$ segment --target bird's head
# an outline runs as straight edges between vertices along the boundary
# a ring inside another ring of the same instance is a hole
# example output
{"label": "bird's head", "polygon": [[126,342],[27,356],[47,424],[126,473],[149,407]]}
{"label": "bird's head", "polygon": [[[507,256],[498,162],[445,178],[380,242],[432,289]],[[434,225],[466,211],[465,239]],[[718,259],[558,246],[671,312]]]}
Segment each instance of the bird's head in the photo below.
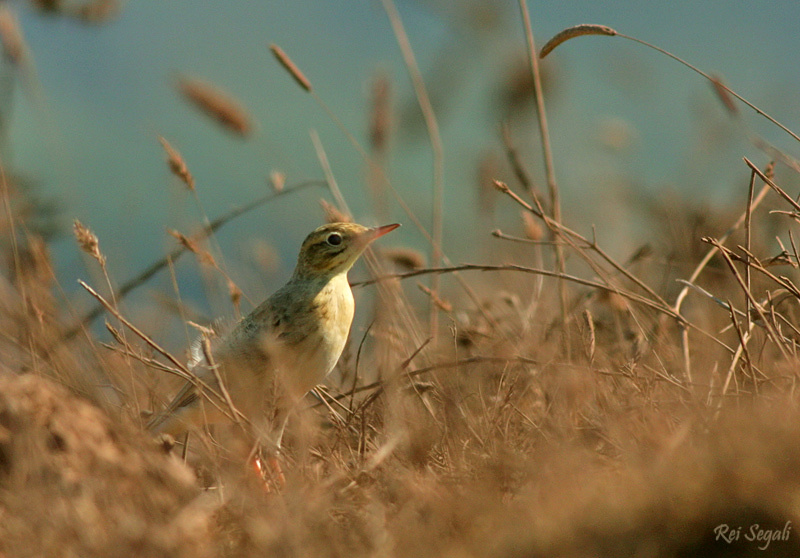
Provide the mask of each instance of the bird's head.
{"label": "bird's head", "polygon": [[371,242],[400,226],[399,224],[393,224],[372,228],[352,223],[331,223],[319,227],[309,234],[303,243],[298,258],[295,276],[305,277],[322,276],[334,276],[348,271]]}

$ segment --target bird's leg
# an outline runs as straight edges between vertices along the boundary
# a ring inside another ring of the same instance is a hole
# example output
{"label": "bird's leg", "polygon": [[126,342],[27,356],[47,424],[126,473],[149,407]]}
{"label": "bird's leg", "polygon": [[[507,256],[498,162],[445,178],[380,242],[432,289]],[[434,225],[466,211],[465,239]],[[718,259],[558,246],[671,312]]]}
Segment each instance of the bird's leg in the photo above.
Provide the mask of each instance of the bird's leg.
{"label": "bird's leg", "polygon": [[266,492],[272,492],[273,488],[282,488],[287,483],[280,462],[280,454],[282,438],[289,420],[289,413],[276,411],[272,424],[278,424],[277,428],[273,428],[265,444],[256,442],[251,453],[250,461],[259,477],[264,482]]}
{"label": "bird's leg", "polygon": [[289,420],[289,413],[285,413],[285,416],[280,418],[278,422],[280,423],[278,428],[274,432],[274,445],[276,449],[276,453],[279,453],[281,449],[282,438]]}
{"label": "bird's leg", "polygon": [[252,464],[257,474],[264,484],[265,491],[269,493],[276,489],[278,490],[285,486],[286,482],[285,476],[282,470],[279,457],[282,436],[287,422],[288,416],[278,421],[281,427],[272,430],[272,435],[263,437],[257,436],[251,452],[251,456],[248,462]]}
{"label": "bird's leg", "polygon": [[264,483],[264,488],[267,493],[271,492],[275,489],[279,489],[285,486],[286,480],[277,455],[270,455],[264,458],[257,456],[251,461],[255,470]]}
{"label": "bird's leg", "polygon": [[279,489],[284,487],[286,483],[285,477],[281,467],[277,452],[268,454],[263,456],[257,445],[254,449],[253,457],[249,461],[252,465],[256,473],[264,484],[264,488],[267,493],[271,492],[275,489]]}

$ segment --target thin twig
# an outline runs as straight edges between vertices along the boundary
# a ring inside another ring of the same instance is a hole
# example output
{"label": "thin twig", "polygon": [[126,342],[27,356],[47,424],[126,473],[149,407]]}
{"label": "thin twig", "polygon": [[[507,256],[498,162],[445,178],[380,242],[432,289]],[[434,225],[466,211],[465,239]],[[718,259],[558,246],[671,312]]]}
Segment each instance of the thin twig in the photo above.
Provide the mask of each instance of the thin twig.
{"label": "thin twig", "polygon": [[187,376],[184,372],[176,368],[171,367],[157,360],[145,356],[139,352],[135,351],[132,346],[129,345],[122,347],[101,341],[100,345],[109,350],[137,360],[149,368],[155,370],[173,375],[187,382],[192,382],[191,377]]}
{"label": "thin twig", "polygon": [[214,359],[209,338],[207,332],[201,332],[201,348],[208,367],[213,373],[224,400],[236,425],[246,430],[239,418],[242,414],[235,406],[221,375],[219,368]]}
{"label": "thin twig", "polygon": [[725,248],[716,239],[708,239],[708,242],[719,248],[720,252],[729,268],[742,289],[761,319],[768,333],[781,352],[784,358],[788,359],[789,355],[786,350],[782,342],[782,336],[777,332],[773,323],[767,320],[760,305],[754,298],[752,294],[747,288],[743,279],[735,266],[729,250]]}
{"label": "thin twig", "polygon": [[746,343],[750,338],[755,322],[750,322],[750,329],[740,337],[740,342],[735,351],[728,369],[724,383],[722,387],[715,417],[718,416],[722,406],[730,384],[734,376],[735,371],[741,358],[744,353]]}
{"label": "thin twig", "polygon": [[514,242],[540,246],[551,246],[559,242],[558,241],[546,240],[532,240],[534,239],[520,237],[508,234],[499,229],[496,229],[491,232],[492,236],[497,238]]}
{"label": "thin twig", "polygon": [[[583,255],[581,248],[590,250],[596,253],[617,271],[645,291],[656,300],[666,305],[666,301],[650,287],[603,251],[595,239],[591,241],[579,233],[552,219],[542,212],[541,207],[532,206],[524,200],[505,184],[499,181],[494,181],[497,188],[523,207],[544,221],[550,227],[558,231],[559,235],[571,246],[576,249],[579,254]],[[595,263],[588,258],[583,258],[598,272]],[[579,241],[583,246],[576,245],[573,241]]]}
{"label": "thin twig", "polygon": [[755,105],[710,75],[686,61],[666,50],[655,45],[634,37],[619,33],[616,33],[619,37],[633,41],[655,50],[667,56],[680,63],[699,74],[740,101],[788,134],[797,141],[800,141],[800,137],[795,133]]}
{"label": "thin twig", "polygon": [[[755,180],[755,173],[751,172],[751,175],[748,190],[748,196],[746,208],[746,216],[744,225],[745,229],[746,243],[746,251],[749,256],[751,249],[751,231],[752,209]],[[747,291],[751,291],[751,268],[748,255],[748,260],[745,267],[745,282]],[[750,330],[750,317],[751,307],[749,298],[746,297],[746,327]],[[738,334],[738,328],[735,315],[733,318]],[[746,355],[749,363],[749,354]]]}
{"label": "thin twig", "polygon": [[331,168],[325,151],[318,134],[314,129],[310,133],[312,142],[314,146],[317,156],[324,173],[328,187],[336,202],[340,210],[344,212],[349,217],[353,216],[339,188]]}
{"label": "thin twig", "polygon": [[[442,142],[436,117],[421,73],[418,66],[401,18],[392,0],[381,0],[387,14],[412,82],[416,97],[425,122],[431,146],[433,162],[433,171],[432,236],[432,256],[431,261],[433,265],[440,265],[442,260],[444,181],[443,183],[444,155]],[[438,329],[438,308],[431,296],[430,309],[430,334],[435,336]],[[439,287],[438,276],[433,276],[431,283],[431,289],[434,294],[438,294]]]}
{"label": "thin twig", "polygon": [[[404,360],[399,366],[396,372],[388,379],[384,379],[380,380],[374,392],[364,401],[359,406],[351,415],[349,418],[353,418],[358,414],[363,412],[370,405],[383,393],[385,385],[390,381],[398,376],[402,373],[407,370],[413,360],[433,339],[433,336],[429,337],[413,351],[411,355]],[[354,385],[351,391],[351,402],[356,392],[356,386]]]}
{"label": "thin twig", "polygon": [[662,302],[650,299],[638,294],[594,281],[550,270],[531,268],[514,264],[496,265],[463,264],[458,266],[435,268],[429,268],[400,273],[384,275],[373,279],[352,283],[351,287],[359,287],[393,279],[402,279],[431,274],[451,273],[459,271],[512,271],[535,274],[559,279],[617,294],[627,299],[658,311],[681,322],[686,320],[676,313],[667,305]]}
{"label": "thin twig", "polygon": [[416,270],[403,273],[391,274],[364,281],[352,283],[352,287],[364,286],[387,280],[402,279],[433,273],[453,273],[461,271],[512,271],[535,274],[562,279],[567,281],[617,294],[631,301],[653,309],[675,320],[678,324],[682,324],[693,329],[714,342],[728,352],[733,353],[733,349],[713,335],[687,320],[666,304],[649,299],[641,295],[613,287],[606,284],[548,270],[531,268],[513,264],[503,265],[486,265],[465,264],[457,266]]}
{"label": "thin twig", "polygon": [[[353,375],[352,390],[357,386],[359,371],[362,352],[365,342],[371,330],[375,323],[375,320],[372,320],[367,327],[360,341],[356,354],[355,365]],[[352,412],[354,399],[352,397],[348,405],[350,412]]]}
{"label": "thin twig", "polygon": [[770,178],[764,173],[747,158],[743,156],[743,159],[747,165],[751,168],[754,173],[757,174],[762,181],[776,192],[797,211],[800,211],[800,204],[796,201],[781,188]]}
{"label": "thin twig", "polygon": [[742,348],[742,353],[744,357],[744,361],[754,385],[755,392],[758,393],[758,384],[748,346],[753,324],[749,321],[746,325],[747,329],[747,333],[743,333],[741,329],[735,313],[731,312],[730,314],[733,326],[739,340],[739,343]]}
{"label": "thin twig", "polygon": [[[684,328],[681,331],[681,345],[684,362],[684,373],[691,384],[692,378],[688,329]],[[699,276],[718,251],[717,247],[712,247],[706,254],[695,268],[687,281],[687,285],[694,284]],[[747,211],[744,211],[739,217],[733,225],[718,239],[721,244],[724,244],[732,234],[742,226],[747,217]],[[765,184],[759,191],[750,205],[750,212],[754,211],[761,203],[769,191],[769,186]],[[683,302],[689,291],[690,286],[684,286],[677,296],[673,308],[676,313],[681,313]]]}
{"label": "thin twig", "polygon": [[[723,250],[729,258],[735,261],[739,261],[747,264],[785,289],[795,297],[800,299],[800,290],[788,277],[782,276],[778,277],[770,271],[756,258],[751,254],[747,254],[749,260],[727,248]],[[737,247],[744,251],[745,247],[739,246]],[[707,242],[710,240],[705,238],[702,240]]]}
{"label": "thin twig", "polygon": [[[553,221],[560,224],[562,221],[559,191],[555,176],[555,170],[544,102],[544,97],[533,32],[526,0],[519,0],[519,4],[525,32],[529,59],[533,81],[534,91],[545,170],[547,184]],[[562,280],[558,282],[559,298],[562,317],[564,346],[567,356],[569,356],[571,344],[569,340],[568,313],[568,301],[566,285]],[[565,261],[563,247],[557,243],[554,248],[557,269],[561,273],[565,273]]]}
{"label": "thin twig", "polygon": [[652,49],[671,58],[705,78],[717,88],[725,91],[768,120],[799,142],[800,137],[761,109],[722,83],[713,76],[703,71],[686,61],[664,49],[641,39],[620,33],[611,28],[599,25],[584,25],[575,26],[575,30],[581,28],[592,32],[570,33],[570,29],[563,30],[552,39],[552,49],[548,43],[542,51],[542,56],[546,55],[556,46],[570,38],[589,34],[615,36],[633,41]]}
{"label": "thin twig", "polygon": [[[483,363],[517,363],[537,365],[541,363],[533,359],[519,356],[511,357],[497,357],[473,356],[473,357],[440,363],[412,370],[406,372],[407,377],[415,377],[430,372],[443,369],[456,368],[465,365]],[[358,393],[384,388],[386,380],[377,380],[377,381],[358,387],[353,390],[333,396],[332,398],[338,400],[352,397],[353,393]],[[310,405],[306,408],[312,408],[322,405],[321,401]]]}
{"label": "thin twig", "polygon": [[[224,398],[215,390],[195,374],[179,360],[159,345],[150,337],[139,329],[120,313],[115,308],[90,286],[82,280],[78,280],[79,284],[97,300],[101,303],[102,307],[110,313],[116,318],[126,327],[141,339],[154,350],[163,356],[171,363],[195,386],[212,395],[220,401],[224,403]],[[210,402],[228,418],[233,421],[233,417],[215,401],[211,398],[207,397],[208,401]],[[243,415],[239,415],[244,419],[247,420]]]}

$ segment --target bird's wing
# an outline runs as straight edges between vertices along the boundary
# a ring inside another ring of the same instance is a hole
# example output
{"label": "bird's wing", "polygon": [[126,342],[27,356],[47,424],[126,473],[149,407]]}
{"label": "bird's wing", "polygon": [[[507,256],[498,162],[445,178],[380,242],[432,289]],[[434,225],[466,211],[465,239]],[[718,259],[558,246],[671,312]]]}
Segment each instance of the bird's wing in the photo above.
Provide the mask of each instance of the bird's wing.
{"label": "bird's wing", "polygon": [[196,337],[190,345],[187,366],[190,370],[194,370],[199,365],[203,365],[207,364],[203,348],[203,339],[207,337],[211,345],[212,354],[216,353],[222,339],[229,332],[233,329],[233,325],[230,320],[222,319],[217,319],[208,326],[204,327],[196,326],[201,330],[201,334]]}
{"label": "bird's wing", "polygon": [[[203,333],[196,338],[190,346],[187,362],[187,368],[205,382],[215,380],[214,376],[208,368],[203,347],[204,336],[209,338],[213,355],[225,334],[230,329],[230,322],[225,320],[216,320],[207,328],[203,328]],[[173,398],[164,410],[151,418],[147,425],[148,430],[157,429],[180,410],[193,404],[201,397],[196,385],[191,382],[186,382]]]}
{"label": "bird's wing", "polygon": [[[230,361],[242,363],[262,371],[279,364],[284,346],[298,343],[307,333],[289,318],[297,313],[298,299],[293,289],[285,286],[274,294],[231,328],[229,322],[217,322],[212,325],[213,335],[205,330],[203,335],[211,336],[211,352],[217,364]],[[152,418],[148,425],[150,430],[161,430],[168,429],[172,418],[181,414],[200,399],[201,395],[196,386],[190,382],[183,386],[163,412]],[[217,383],[213,371],[209,369],[203,348],[203,336],[202,335],[190,346],[188,367],[203,380],[216,387]]]}
{"label": "bird's wing", "polygon": [[[297,313],[296,304],[290,292],[281,289],[255,309],[237,324],[226,337],[225,344],[225,349],[233,352],[236,356],[245,355],[252,357],[268,358],[268,348],[276,343],[292,343],[300,332],[295,319],[293,324],[291,316]],[[260,352],[265,354],[259,355],[253,354]]]}

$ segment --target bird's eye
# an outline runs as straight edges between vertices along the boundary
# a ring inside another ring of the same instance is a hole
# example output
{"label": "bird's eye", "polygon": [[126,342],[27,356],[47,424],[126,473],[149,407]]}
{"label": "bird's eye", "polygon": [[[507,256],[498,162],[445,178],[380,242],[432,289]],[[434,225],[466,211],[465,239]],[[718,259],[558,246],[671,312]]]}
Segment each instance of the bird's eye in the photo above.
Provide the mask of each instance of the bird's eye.
{"label": "bird's eye", "polygon": [[338,233],[332,233],[327,236],[326,242],[331,246],[337,246],[341,245],[343,240],[342,236]]}

